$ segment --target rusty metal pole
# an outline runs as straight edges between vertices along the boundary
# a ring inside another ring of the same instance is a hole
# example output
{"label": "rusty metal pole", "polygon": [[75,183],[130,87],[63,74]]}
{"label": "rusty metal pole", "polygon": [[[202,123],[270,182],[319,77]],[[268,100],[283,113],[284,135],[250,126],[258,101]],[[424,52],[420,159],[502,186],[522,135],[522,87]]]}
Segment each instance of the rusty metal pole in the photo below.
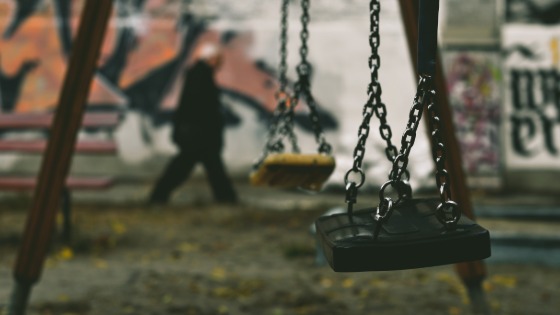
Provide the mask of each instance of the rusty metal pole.
{"label": "rusty metal pole", "polygon": [[[444,73],[442,67],[441,57],[438,51],[436,66],[435,84],[438,110],[443,123],[441,127],[444,144],[448,151],[446,167],[450,173],[451,187],[454,200],[460,205],[463,214],[473,220],[475,219],[469,188],[468,189],[462,164],[461,149],[456,136]],[[486,268],[483,261],[467,262],[455,264],[456,271],[469,291],[469,295],[473,306],[477,313],[489,313],[489,309],[482,288],[482,283],[487,274]],[[417,78],[418,75],[416,66],[417,62],[418,24],[419,0],[399,0],[400,9],[405,31],[408,46],[414,72]]]}
{"label": "rusty metal pole", "polygon": [[21,315],[25,313],[32,286],[39,280],[54,228],[56,213],[59,208],[65,181],[68,174],[76,140],[78,130],[81,124],[94,72],[96,68],[101,46],[112,7],[112,0],[88,0],[83,9],[80,24],[71,53],[68,67],[60,95],[47,146],[42,162],[31,208],[27,218],[23,236],[14,270],[15,284],[10,302],[9,315]]}

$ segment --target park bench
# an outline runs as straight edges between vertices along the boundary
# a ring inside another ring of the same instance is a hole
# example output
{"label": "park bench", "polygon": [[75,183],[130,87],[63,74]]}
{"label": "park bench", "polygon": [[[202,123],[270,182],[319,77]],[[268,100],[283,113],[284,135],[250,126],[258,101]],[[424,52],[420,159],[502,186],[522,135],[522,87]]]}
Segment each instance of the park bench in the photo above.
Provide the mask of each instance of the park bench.
{"label": "park bench", "polygon": [[[69,176],[66,180],[65,188],[62,195],[61,209],[63,216],[63,224],[62,235],[65,240],[69,240],[71,232],[71,191],[78,190],[103,190],[111,187],[115,181],[111,176]],[[22,114],[17,113],[13,114],[0,114],[0,131],[24,131],[29,130],[44,131],[47,135],[54,117],[53,113],[28,113]],[[14,152],[28,154],[42,154],[46,149],[48,140],[44,139],[23,140],[17,139],[0,139],[0,152]],[[119,112],[106,112],[102,113],[88,113],[84,115],[81,126],[85,130],[106,130],[110,132],[117,126],[121,118]],[[107,155],[116,154],[118,145],[112,140],[102,139],[98,140],[77,140],[74,152],[80,154],[100,154]],[[37,185],[37,177],[26,175],[8,175],[2,174],[0,178],[0,190],[7,191],[27,191],[34,190]]]}

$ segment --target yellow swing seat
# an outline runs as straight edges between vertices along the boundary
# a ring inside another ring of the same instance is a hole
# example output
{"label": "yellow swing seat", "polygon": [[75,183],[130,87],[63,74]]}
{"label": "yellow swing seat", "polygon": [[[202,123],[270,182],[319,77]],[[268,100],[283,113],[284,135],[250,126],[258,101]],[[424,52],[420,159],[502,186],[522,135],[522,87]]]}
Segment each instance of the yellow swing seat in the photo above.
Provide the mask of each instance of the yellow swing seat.
{"label": "yellow swing seat", "polygon": [[319,191],[332,173],[335,167],[335,159],[331,156],[317,153],[313,154],[285,153],[269,154],[262,162],[258,168],[250,174],[250,183],[255,186],[271,186],[283,188],[301,188],[314,191]]}

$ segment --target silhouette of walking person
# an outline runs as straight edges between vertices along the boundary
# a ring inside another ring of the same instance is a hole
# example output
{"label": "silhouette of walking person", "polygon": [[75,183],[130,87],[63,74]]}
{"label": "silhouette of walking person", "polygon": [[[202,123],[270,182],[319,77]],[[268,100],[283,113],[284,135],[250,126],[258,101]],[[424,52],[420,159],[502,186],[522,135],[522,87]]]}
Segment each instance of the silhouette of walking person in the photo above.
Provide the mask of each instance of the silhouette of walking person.
{"label": "silhouette of walking person", "polygon": [[163,204],[167,203],[173,191],[189,177],[195,165],[200,161],[205,169],[216,202],[235,203],[237,200],[237,196],[231,181],[227,174],[222,159],[224,120],[222,114],[219,89],[214,78],[215,71],[220,67],[222,60],[222,55],[218,47],[211,45],[205,45],[200,49],[199,58],[185,73],[185,78],[178,106],[174,114],[173,121],[172,140],[179,147],[179,152],[169,163],[154,187],[149,200],[151,204]]}

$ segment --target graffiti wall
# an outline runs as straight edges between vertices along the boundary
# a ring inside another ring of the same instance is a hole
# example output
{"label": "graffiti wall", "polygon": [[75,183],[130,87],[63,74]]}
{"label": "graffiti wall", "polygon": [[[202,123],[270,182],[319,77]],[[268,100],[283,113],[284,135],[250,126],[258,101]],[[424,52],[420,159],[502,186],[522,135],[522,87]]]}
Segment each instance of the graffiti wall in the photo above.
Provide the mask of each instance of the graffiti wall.
{"label": "graffiti wall", "polygon": [[464,169],[471,187],[501,188],[503,171],[502,139],[500,134],[502,101],[501,57],[499,53],[499,25],[497,17],[498,7],[496,0],[478,0],[472,1],[448,0],[442,28],[443,55],[449,98],[453,111],[457,136],[462,152]]}
{"label": "graffiti wall", "polygon": [[509,140],[505,147],[508,167],[520,169],[557,169],[560,161],[560,94],[560,28],[552,26],[515,24],[511,24],[504,29],[503,38],[504,69],[506,90],[504,135]]}
{"label": "graffiti wall", "polygon": [[[208,42],[221,43],[226,57],[217,77],[221,89],[227,123],[225,156],[229,169],[246,172],[262,150],[269,119],[276,105],[279,22],[279,1],[245,1],[242,5],[232,1],[124,0],[116,0],[115,5],[88,101],[88,111],[116,111],[123,114],[123,119],[113,137],[119,146],[119,158],[131,165],[141,165],[146,161],[167,157],[176,150],[170,139],[171,118],[179,96],[185,71],[195,58],[197,48]],[[319,115],[338,160],[334,182],[341,182],[344,173],[350,167],[363,105],[367,98],[365,90],[370,76],[367,66],[369,21],[367,5],[358,0],[346,1],[316,0],[312,4],[309,46],[309,59],[313,66],[312,90],[319,105]],[[83,0],[26,1],[22,2],[0,0],[0,88],[2,113],[20,113],[52,111],[56,105],[68,58],[72,50],[72,38],[78,26]],[[383,99],[387,106],[395,140],[403,133],[407,115],[398,114],[409,110],[414,93],[415,83],[404,38],[397,2],[388,2],[382,6],[381,23],[382,44],[380,50],[383,61],[379,76],[383,85]],[[384,157],[383,142],[377,133],[371,132],[365,164],[372,184],[377,185],[383,181],[390,166]],[[288,59],[288,77],[292,83],[296,80],[295,67],[299,59],[299,14],[298,1],[290,4]],[[410,166],[415,181],[432,183],[430,175],[432,168],[426,137],[418,137]],[[296,128],[303,151],[315,151],[315,144],[305,106],[299,106],[296,115]],[[377,122],[373,121],[372,130],[376,130]],[[156,176],[160,169],[151,169]]]}
{"label": "graffiti wall", "polygon": [[445,56],[445,65],[450,103],[453,109],[457,137],[461,145],[464,167],[469,179],[474,186],[499,186],[499,179],[502,171],[501,140],[500,134],[501,118],[501,74],[499,54],[495,52],[470,50],[470,51],[461,50],[459,51],[447,50]]}
{"label": "graffiti wall", "polygon": [[560,23],[560,0],[504,0],[504,14],[506,23],[546,25],[552,25]]}

